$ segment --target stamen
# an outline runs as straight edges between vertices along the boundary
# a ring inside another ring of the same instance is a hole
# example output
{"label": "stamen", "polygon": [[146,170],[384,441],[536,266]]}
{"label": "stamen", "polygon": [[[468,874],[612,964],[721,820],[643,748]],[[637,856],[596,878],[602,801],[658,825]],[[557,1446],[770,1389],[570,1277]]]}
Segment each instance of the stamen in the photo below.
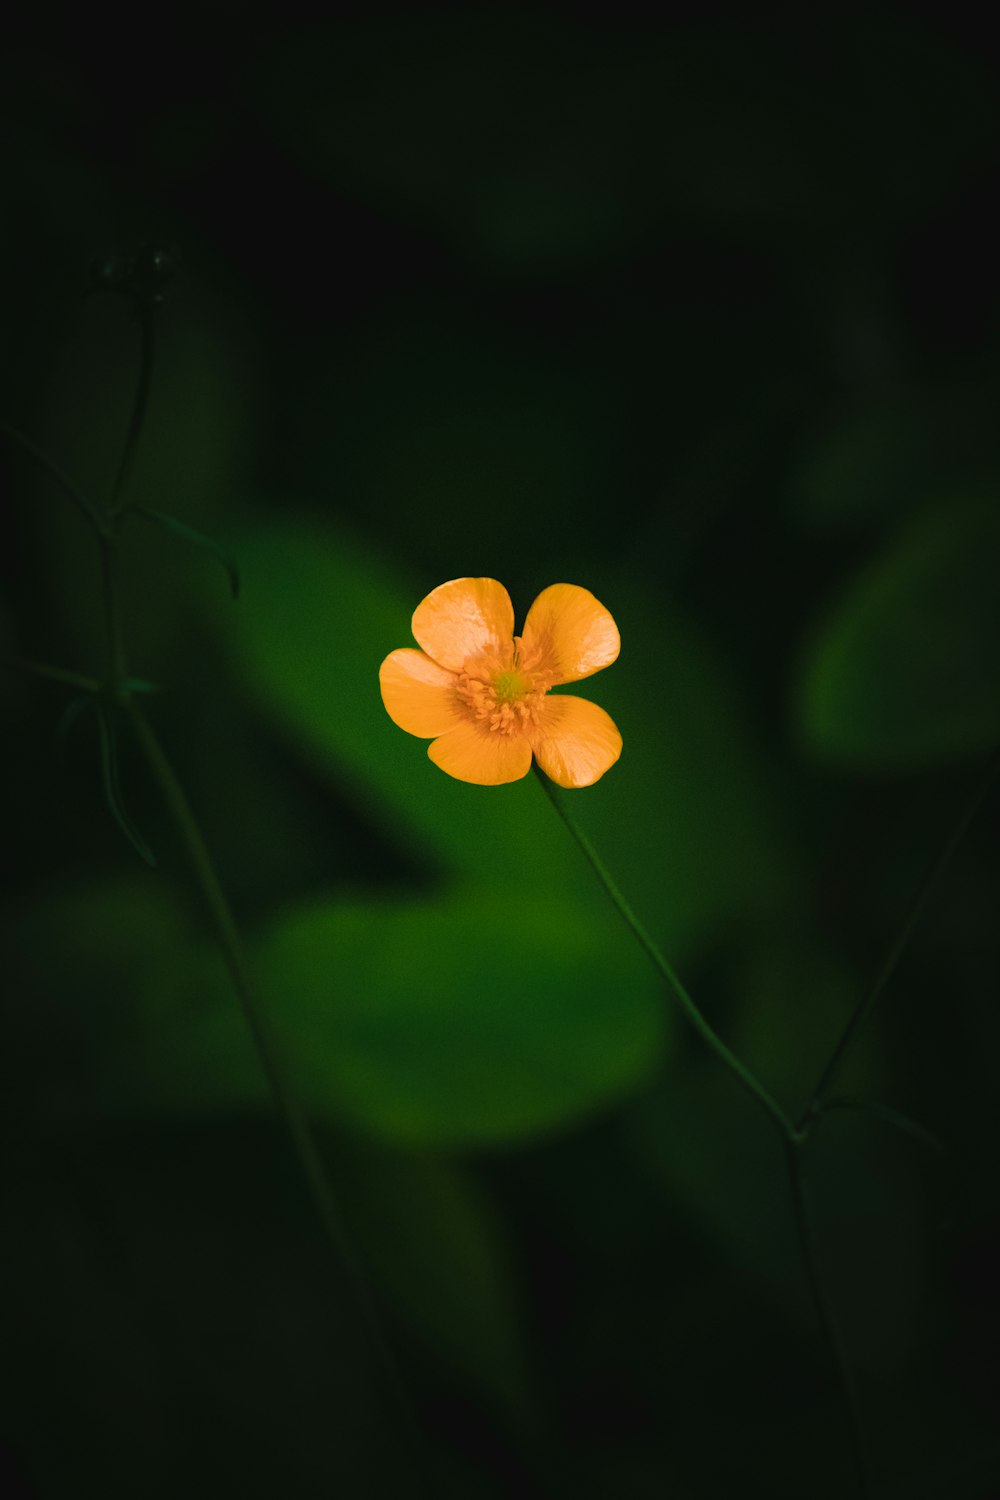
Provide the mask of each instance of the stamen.
{"label": "stamen", "polygon": [[539,652],[525,653],[520,638],[515,637],[510,647],[489,648],[467,659],[457,677],[455,692],[459,704],[467,716],[488,732],[510,735],[530,730],[536,723],[541,702],[552,683],[551,677],[544,672]]}

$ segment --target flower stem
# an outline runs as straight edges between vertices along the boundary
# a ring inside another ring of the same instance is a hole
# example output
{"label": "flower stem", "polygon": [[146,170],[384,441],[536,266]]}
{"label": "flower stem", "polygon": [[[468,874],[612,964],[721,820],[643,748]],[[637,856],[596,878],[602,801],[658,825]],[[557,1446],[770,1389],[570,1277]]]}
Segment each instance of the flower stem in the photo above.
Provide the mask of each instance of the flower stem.
{"label": "flower stem", "polygon": [[0,419],[0,430],[26,454],[30,459],[54,481],[82,512],[88,521],[101,535],[106,531],[105,522],[91,502],[67,475],[24,434],[4,420]]}
{"label": "flower stem", "polygon": [[343,1257],[347,1250],[332,1190],[307,1120],[284,1081],[249,972],[238,930],[202,833],[186,795],[154,731],[132,697],[126,699],[126,709],[137,740],[183,844],[208,911],[235,990],[276,1105],[285,1120],[306,1179],[329,1238]]}
{"label": "flower stem", "polygon": [[137,445],[144,421],[150,389],[153,361],[153,320],[152,307],[146,298],[136,298],[140,325],[140,365],[135,397],[120,463],[110,497],[109,512],[114,518],[123,510],[122,496],[130,475]]}
{"label": "flower stem", "polygon": [[622,893],[587,837],[571,815],[552,785],[538,767],[533,765],[536,775],[549,800],[584,854],[619,912],[664,979],[691,1023],[712,1051],[756,1100],[786,1138],[795,1138],[796,1131],[792,1121],[766,1088],[726,1045],[710,1025]]}
{"label": "flower stem", "polygon": [[932,893],[980,809],[987,799],[1000,773],[1000,746],[994,752],[974,788],[956,826],[916,892],[899,932],[886,951],[869,987],[859,1000],[821,1074],[797,1128],[807,1131],[818,1115],[826,1092],[852,1040],[868,1019],[901,960]]}
{"label": "flower stem", "polygon": [[386,1393],[391,1395],[412,1460],[416,1492],[426,1493],[426,1461],[413,1408],[346,1233],[330,1179],[309,1122],[287,1081],[246,958],[236,923],[199,824],[164,749],[134,697],[126,672],[124,643],[117,583],[118,553],[117,542],[123,504],[122,499],[145,416],[152,371],[153,347],[152,312],[147,302],[140,302],[141,336],[140,365],[136,394],[118,473],[111,494],[108,521],[98,521],[110,688],[119,707],[125,712],[191,864],[272,1098],[287,1127],[301,1170],[332,1251],[351,1288],[353,1300],[382,1373]]}
{"label": "flower stem", "polygon": [[308,1119],[286,1081],[258,993],[252,979],[234,917],[195,814],[167,756],[146,717],[133,698],[126,694],[123,702],[137,740],[187,854],[211,918],[212,924],[275,1105],[285,1122],[304,1177],[334,1254],[348,1279],[350,1290],[397,1411],[414,1461],[416,1490],[424,1493],[426,1461],[412,1405],[342,1223],[333,1188]]}
{"label": "flower stem", "polygon": [[801,1151],[808,1133],[797,1127],[769,1092],[716,1034],[619,889],[609,871],[545,775],[534,765],[538,780],[559,816],[591,865],[615,906],[674,994],[686,1015],[711,1050],[757,1101],[781,1133],[788,1166],[798,1244],[820,1331],[828,1350],[850,1433],[859,1500],[871,1500],[859,1413],[840,1339],[819,1271],[814,1242],[809,1226],[802,1176]]}
{"label": "flower stem", "polygon": [[112,689],[119,690],[126,676],[125,654],[118,591],[118,553],[116,538],[102,533],[99,539],[107,642],[109,679]]}
{"label": "flower stem", "polygon": [[819,1270],[815,1243],[810,1225],[805,1190],[802,1151],[805,1139],[789,1135],[786,1139],[786,1155],[796,1231],[801,1255],[815,1311],[832,1363],[847,1425],[851,1435],[851,1450],[857,1492],[861,1500],[871,1500],[872,1492],[870,1485],[859,1410],[851,1376],[830,1303]]}
{"label": "flower stem", "polygon": [[63,686],[74,688],[79,692],[99,696],[102,690],[102,683],[97,679],[74,671],[15,657],[1,657],[0,666],[17,672],[57,683]]}

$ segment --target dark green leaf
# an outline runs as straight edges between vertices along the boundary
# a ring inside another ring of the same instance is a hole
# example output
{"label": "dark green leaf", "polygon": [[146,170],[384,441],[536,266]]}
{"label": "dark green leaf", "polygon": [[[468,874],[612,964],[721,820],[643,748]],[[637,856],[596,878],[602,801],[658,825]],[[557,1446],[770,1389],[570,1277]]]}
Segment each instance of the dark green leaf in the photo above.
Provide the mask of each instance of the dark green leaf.
{"label": "dark green leaf", "polygon": [[[648,1075],[663,1053],[667,1010],[655,974],[614,914],[603,917],[555,898],[492,894],[416,902],[318,901],[296,908],[263,938],[255,962],[272,1025],[295,1090],[315,1116],[350,1121],[374,1137],[397,1144],[463,1147],[524,1138],[559,1128],[619,1099]],[[151,1037],[147,1054],[124,1057],[117,1087],[142,1103],[186,1110],[270,1105],[260,1065],[217,963],[202,978],[212,997],[192,1009],[189,978],[171,1034]]]}
{"label": "dark green leaf", "polygon": [[826,760],[871,768],[931,764],[983,752],[1000,739],[1000,513],[994,503],[970,503],[937,506],[909,524],[884,556],[868,567],[831,611],[808,656],[798,694],[797,715],[800,733],[807,746]]}

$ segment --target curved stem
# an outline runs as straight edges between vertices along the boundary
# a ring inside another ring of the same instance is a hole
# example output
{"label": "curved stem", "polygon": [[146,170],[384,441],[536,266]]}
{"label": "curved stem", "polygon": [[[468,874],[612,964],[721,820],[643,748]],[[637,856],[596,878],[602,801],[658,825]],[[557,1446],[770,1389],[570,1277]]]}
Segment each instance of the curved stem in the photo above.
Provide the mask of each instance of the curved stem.
{"label": "curved stem", "polygon": [[140,365],[135,397],[120,464],[111,493],[109,509],[112,516],[118,515],[123,508],[122,498],[131,470],[148,403],[153,362],[153,319],[151,306],[145,298],[136,298],[140,324]]}
{"label": "curved stem", "polygon": [[126,709],[137,739],[186,851],[210,916],[228,970],[275,1102],[287,1125],[326,1231],[340,1254],[346,1254],[346,1245],[330,1185],[307,1120],[285,1083],[268,1033],[264,1016],[249,973],[235,921],[200,828],[188,800],[157,737],[137,704],[129,697]]}
{"label": "curved stem", "polygon": [[0,430],[8,437],[41,469],[54,481],[82,512],[87,520],[101,535],[105,534],[106,528],[104,520],[95,507],[68,476],[24,434],[4,420],[0,419]]}
{"label": "curved stem", "polygon": [[533,768],[549,800],[588,860],[617,909],[668,985],[690,1022],[713,1052],[763,1108],[785,1138],[791,1138],[797,1135],[793,1123],[767,1089],[731,1051],[712,1028],[623,895],[589,840],[569,813],[552,785],[535,764]]}
{"label": "curved stem", "polygon": [[141,749],[162,796],[193,869],[275,1105],[284,1120],[311,1195],[329,1241],[350,1282],[352,1293],[406,1431],[415,1457],[422,1468],[421,1441],[409,1397],[381,1328],[342,1222],[330,1179],[308,1120],[285,1079],[258,993],[252,979],[236,924],[198,822],[172,766],[150,724],[134,700],[126,695],[124,705]]}
{"label": "curved stem", "polygon": [[804,1183],[802,1156],[803,1139],[789,1136],[786,1140],[786,1156],[797,1237],[813,1304],[824,1341],[828,1350],[851,1438],[851,1452],[858,1495],[864,1500],[871,1500],[872,1492],[870,1484],[859,1410],[848,1366],[829,1300],[819,1272],[816,1249],[810,1226]]}
{"label": "curved stem", "polygon": [[866,1022],[900,962],[932,893],[1000,774],[1000,747],[991,756],[955,828],[916,892],[898,935],[886,951],[869,987],[858,1002],[821,1074],[798,1124],[799,1132],[808,1129],[817,1116],[825,1093],[854,1037]]}
{"label": "curved stem", "polygon": [[815,1248],[809,1225],[802,1175],[801,1152],[807,1133],[797,1128],[773,1097],[715,1033],[619,889],[600,857],[568,811],[552,785],[537,766],[532,767],[549,799],[632,932],[668,984],[684,1012],[712,1051],[751,1093],[781,1132],[788,1166],[796,1230],[802,1261],[823,1338],[827,1346],[850,1431],[858,1494],[861,1500],[871,1500],[857,1405],[833,1315],[818,1270]]}

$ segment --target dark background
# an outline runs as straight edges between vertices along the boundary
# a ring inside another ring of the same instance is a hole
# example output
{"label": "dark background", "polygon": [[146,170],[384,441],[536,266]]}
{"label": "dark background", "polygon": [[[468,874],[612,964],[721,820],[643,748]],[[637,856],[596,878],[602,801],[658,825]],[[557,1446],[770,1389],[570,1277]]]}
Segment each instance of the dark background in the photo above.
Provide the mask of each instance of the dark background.
{"label": "dark background", "polygon": [[[797,1254],[779,1137],[680,1019],[532,780],[492,790],[453,783],[383,713],[376,674],[424,594],[445,578],[486,574],[507,584],[519,619],[547,583],[581,582],[609,606],[623,633],[621,661],[584,687],[622,727],[623,760],[571,807],[712,1021],[791,1112],[797,1112],[1000,739],[997,98],[990,39],[953,12],[820,6],[793,18],[715,6],[674,10],[381,6],[269,13],[206,5],[19,19],[0,47],[0,411],[102,504],[115,474],[137,377],[139,328],[131,298],[94,288],[93,265],[169,253],[147,416],[128,495],[211,534],[241,566],[239,603],[212,558],[136,515],[124,525],[124,610],[129,669],[162,689],[146,702],[218,860],[295,1087],[316,1125],[357,1263],[353,1278],[329,1251],[249,1044],[173,826],[123,724],[122,795],[159,868],[143,866],[105,806],[94,713],[64,725],[72,692],[12,670],[2,675],[0,1475],[9,1494],[46,1497],[301,1496],[847,1497],[854,1494],[846,1427]],[[946,1144],[945,1156],[866,1106],[832,1110],[808,1146],[809,1185],[821,1265],[859,1392],[877,1496],[979,1500],[999,1495],[997,1108],[1000,867],[994,795],[953,858],[879,1007],[831,1091],[904,1113]],[[12,440],[0,438],[0,645],[5,653],[101,676],[106,658],[97,548],[79,515]]]}

